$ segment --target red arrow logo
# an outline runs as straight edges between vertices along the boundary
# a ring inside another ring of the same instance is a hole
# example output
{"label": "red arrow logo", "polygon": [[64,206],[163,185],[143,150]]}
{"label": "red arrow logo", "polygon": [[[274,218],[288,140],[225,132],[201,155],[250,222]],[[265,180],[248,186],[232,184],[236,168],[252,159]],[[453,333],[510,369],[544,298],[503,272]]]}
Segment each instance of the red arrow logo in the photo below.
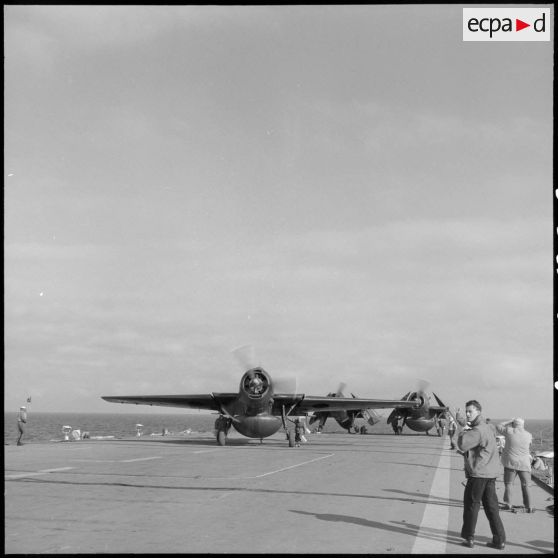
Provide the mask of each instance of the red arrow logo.
{"label": "red arrow logo", "polygon": [[516,32],[526,28],[530,26],[530,24],[526,23],[523,21],[519,19],[516,19]]}

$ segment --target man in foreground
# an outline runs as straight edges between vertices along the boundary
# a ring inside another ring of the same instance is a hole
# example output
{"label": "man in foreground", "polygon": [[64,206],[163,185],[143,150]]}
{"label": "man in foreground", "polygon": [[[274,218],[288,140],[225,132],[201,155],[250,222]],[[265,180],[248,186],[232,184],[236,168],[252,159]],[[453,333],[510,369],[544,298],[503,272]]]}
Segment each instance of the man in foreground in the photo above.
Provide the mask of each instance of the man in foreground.
{"label": "man in foreground", "polygon": [[500,463],[494,430],[487,425],[481,414],[481,404],[475,400],[467,401],[465,412],[468,425],[459,434],[457,444],[460,450],[464,452],[467,483],[464,493],[464,501],[463,524],[461,535],[465,540],[463,545],[470,548],[474,548],[474,538],[477,520],[481,502],[490,525],[493,541],[486,543],[489,547],[501,550],[505,548],[506,537],[504,527],[499,515],[499,507],[495,486],[495,482],[500,470]]}

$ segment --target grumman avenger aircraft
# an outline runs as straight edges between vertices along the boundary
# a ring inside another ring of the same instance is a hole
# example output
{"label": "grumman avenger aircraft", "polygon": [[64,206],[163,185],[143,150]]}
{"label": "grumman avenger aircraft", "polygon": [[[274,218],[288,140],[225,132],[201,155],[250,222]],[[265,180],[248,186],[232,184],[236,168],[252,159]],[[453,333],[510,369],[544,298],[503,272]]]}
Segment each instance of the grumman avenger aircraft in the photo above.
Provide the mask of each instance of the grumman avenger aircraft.
{"label": "grumman avenger aircraft", "polygon": [[[375,412],[373,408],[361,408],[357,410],[329,411],[321,411],[315,412],[309,420],[310,425],[319,420],[317,431],[321,432],[326,422],[329,417],[333,418],[340,426],[348,431],[348,433],[356,432],[366,433],[366,427],[359,428],[355,423],[356,419],[361,418],[365,420],[372,426],[380,421],[379,415]],[[331,392],[326,397],[345,398],[343,391],[346,387],[346,383],[341,383],[336,392]],[[351,393],[352,398],[356,399],[355,395]]]}
{"label": "grumman avenger aircraft", "polygon": [[[247,369],[240,380],[239,392],[233,393],[214,392],[207,394],[181,395],[146,395],[102,396],[105,401],[116,403],[137,404],[211,410],[216,411],[219,415],[215,422],[216,440],[219,445],[224,446],[231,426],[242,435],[261,440],[274,434],[282,427],[286,431],[289,447],[294,447],[294,431],[287,428],[288,417],[299,416],[318,411],[354,411],[373,408],[390,408],[397,405],[401,408],[413,408],[418,404],[411,400],[407,401],[314,396],[296,393],[296,389],[289,391],[282,390],[279,382],[274,382],[269,373],[260,366],[254,366],[253,358],[249,358]],[[236,357],[246,361],[246,346],[235,350]]]}
{"label": "grumman avenger aircraft", "polygon": [[[417,432],[426,432],[427,435],[431,429],[435,428],[439,437],[443,434],[442,430],[438,424],[439,418],[446,418],[450,413],[449,409],[438,397],[433,391],[432,393],[438,405],[430,405],[430,398],[426,392],[429,383],[421,379],[415,391],[409,392],[403,397],[401,401],[388,416],[387,423],[392,425],[395,434],[401,434],[404,425]],[[418,404],[410,409],[407,405],[402,406],[403,402],[407,403],[413,401]]]}

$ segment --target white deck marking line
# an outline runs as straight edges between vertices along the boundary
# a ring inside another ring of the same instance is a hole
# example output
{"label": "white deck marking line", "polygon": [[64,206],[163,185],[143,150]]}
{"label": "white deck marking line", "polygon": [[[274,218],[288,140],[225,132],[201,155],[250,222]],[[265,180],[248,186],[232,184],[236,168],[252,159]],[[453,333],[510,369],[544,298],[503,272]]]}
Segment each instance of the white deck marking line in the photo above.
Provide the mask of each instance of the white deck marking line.
{"label": "white deck marking line", "polygon": [[75,462],[98,463],[126,463],[139,461],[143,461],[157,459],[162,459],[162,456],[154,456],[150,457],[142,458],[137,458],[125,460],[118,460],[114,459],[110,460],[85,459],[71,459]]}
{"label": "white deck marking line", "polygon": [[[413,554],[442,554],[446,553],[447,539],[440,530],[447,530],[449,523],[449,505],[444,505],[439,501],[436,503],[429,503],[426,505],[422,521],[411,552]],[[447,500],[449,498],[450,478],[450,470],[451,466],[450,451],[442,451],[430,493],[430,498]]]}
{"label": "white deck marking line", "polygon": [[329,454],[324,456],[323,456],[310,460],[297,464],[272,471],[259,475],[251,477],[242,477],[245,478],[259,478],[267,476],[298,467],[323,459],[333,456],[335,454]]}
{"label": "white deck marking line", "polygon": [[67,461],[76,461],[86,463],[118,463],[116,460],[112,459],[70,459]]}
{"label": "white deck marking line", "polygon": [[151,456],[153,457],[137,458],[125,460],[120,460],[119,462],[123,463],[127,463],[143,461],[158,459],[162,459],[162,456]]}
{"label": "white deck marking line", "polygon": [[74,467],[63,467],[59,468],[55,468],[42,470],[34,472],[30,472],[17,474],[5,475],[5,479],[15,479],[41,475],[46,474],[53,472],[63,471],[67,470],[74,469]]}
{"label": "white deck marking line", "polygon": [[213,449],[207,450],[201,450],[191,452],[194,454],[200,454],[212,452],[219,451],[221,450],[217,448]]}

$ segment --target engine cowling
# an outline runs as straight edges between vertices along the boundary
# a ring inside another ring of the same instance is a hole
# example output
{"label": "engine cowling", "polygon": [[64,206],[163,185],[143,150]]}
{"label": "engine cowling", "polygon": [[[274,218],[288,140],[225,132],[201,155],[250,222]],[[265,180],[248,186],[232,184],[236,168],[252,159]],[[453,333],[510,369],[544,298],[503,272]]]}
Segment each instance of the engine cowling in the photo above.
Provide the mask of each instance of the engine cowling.
{"label": "engine cowling", "polygon": [[267,372],[261,368],[252,368],[245,373],[241,379],[240,383],[239,394],[240,405],[239,410],[242,414],[251,415],[251,416],[269,412],[270,407],[273,399],[273,388],[271,379]]}
{"label": "engine cowling", "polygon": [[251,399],[260,399],[269,392],[272,384],[269,375],[261,368],[255,368],[247,371],[243,376],[240,383],[240,391],[246,394]]}
{"label": "engine cowling", "polygon": [[410,394],[408,399],[411,401],[415,401],[416,405],[409,411],[409,415],[414,418],[416,418],[428,416],[429,412],[429,398],[427,394],[423,391],[418,391]]}

